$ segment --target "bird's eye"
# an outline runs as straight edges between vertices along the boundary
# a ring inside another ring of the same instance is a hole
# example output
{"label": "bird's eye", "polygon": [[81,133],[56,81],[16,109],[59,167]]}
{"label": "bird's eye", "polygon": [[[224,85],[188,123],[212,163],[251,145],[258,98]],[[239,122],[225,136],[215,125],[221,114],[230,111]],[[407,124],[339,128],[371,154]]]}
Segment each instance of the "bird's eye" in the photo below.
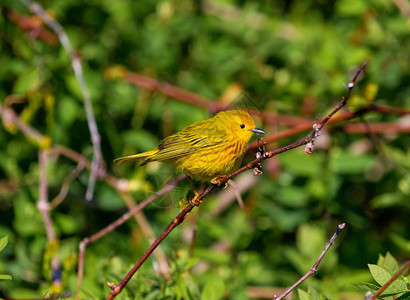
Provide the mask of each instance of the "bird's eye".
{"label": "bird's eye", "polygon": [[246,127],[244,126],[246,125],[242,124],[239,126],[243,129]]}

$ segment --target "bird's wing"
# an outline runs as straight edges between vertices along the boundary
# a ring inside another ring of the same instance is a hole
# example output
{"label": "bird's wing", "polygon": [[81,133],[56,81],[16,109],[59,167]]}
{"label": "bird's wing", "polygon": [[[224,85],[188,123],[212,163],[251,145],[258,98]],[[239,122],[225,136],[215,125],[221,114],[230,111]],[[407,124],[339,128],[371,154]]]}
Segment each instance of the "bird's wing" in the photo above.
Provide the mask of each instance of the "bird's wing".
{"label": "bird's wing", "polygon": [[157,147],[158,151],[150,160],[161,161],[183,157],[195,152],[206,148],[211,149],[220,146],[224,140],[225,134],[218,132],[216,132],[212,125],[205,128],[201,126],[189,126],[181,131],[164,139]]}

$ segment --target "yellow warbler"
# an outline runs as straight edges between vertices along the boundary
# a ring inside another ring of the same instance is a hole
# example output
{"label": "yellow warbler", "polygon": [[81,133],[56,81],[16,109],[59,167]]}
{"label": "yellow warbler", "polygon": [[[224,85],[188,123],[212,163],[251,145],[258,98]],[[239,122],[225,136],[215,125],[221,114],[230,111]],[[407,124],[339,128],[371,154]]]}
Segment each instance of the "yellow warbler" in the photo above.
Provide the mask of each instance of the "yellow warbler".
{"label": "yellow warbler", "polygon": [[156,148],[143,153],[133,155],[119,158],[113,161],[119,164],[125,162],[143,159],[141,166],[153,161],[170,162],[176,165],[178,171],[182,172],[189,177],[204,180],[221,177],[230,173],[239,167],[245,153],[247,145],[253,133],[265,133],[262,129],[256,128],[253,118],[245,110],[231,110],[220,112],[208,119],[193,123],[182,130],[162,140]]}

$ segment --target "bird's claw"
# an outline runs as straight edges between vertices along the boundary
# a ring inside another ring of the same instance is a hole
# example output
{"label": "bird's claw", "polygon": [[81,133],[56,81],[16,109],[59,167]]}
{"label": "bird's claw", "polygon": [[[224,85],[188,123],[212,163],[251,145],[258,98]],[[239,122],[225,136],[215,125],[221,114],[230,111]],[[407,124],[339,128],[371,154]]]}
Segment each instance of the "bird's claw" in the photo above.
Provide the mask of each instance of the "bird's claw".
{"label": "bird's claw", "polygon": [[199,198],[199,194],[196,194],[193,198],[189,200],[189,203],[195,206],[200,206],[202,203],[202,199],[197,199]]}
{"label": "bird's claw", "polygon": [[219,175],[215,177],[210,181],[212,185],[215,185],[221,188],[221,189],[225,189],[228,185],[228,184],[225,180],[225,182],[220,181],[226,176],[220,175]]}

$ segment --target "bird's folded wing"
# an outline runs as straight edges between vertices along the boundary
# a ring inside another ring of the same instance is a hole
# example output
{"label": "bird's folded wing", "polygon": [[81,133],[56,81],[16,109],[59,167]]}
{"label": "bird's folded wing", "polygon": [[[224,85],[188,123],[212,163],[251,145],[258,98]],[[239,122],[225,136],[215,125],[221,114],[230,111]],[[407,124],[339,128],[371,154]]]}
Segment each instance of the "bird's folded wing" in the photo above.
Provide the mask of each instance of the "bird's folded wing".
{"label": "bird's folded wing", "polygon": [[170,136],[164,139],[158,146],[158,151],[155,155],[154,160],[158,161],[162,161],[166,160],[179,158],[190,155],[194,152],[200,151],[206,149],[210,150],[210,149],[219,147],[223,141],[221,137],[212,134],[212,132],[197,132],[190,130],[185,130]]}

